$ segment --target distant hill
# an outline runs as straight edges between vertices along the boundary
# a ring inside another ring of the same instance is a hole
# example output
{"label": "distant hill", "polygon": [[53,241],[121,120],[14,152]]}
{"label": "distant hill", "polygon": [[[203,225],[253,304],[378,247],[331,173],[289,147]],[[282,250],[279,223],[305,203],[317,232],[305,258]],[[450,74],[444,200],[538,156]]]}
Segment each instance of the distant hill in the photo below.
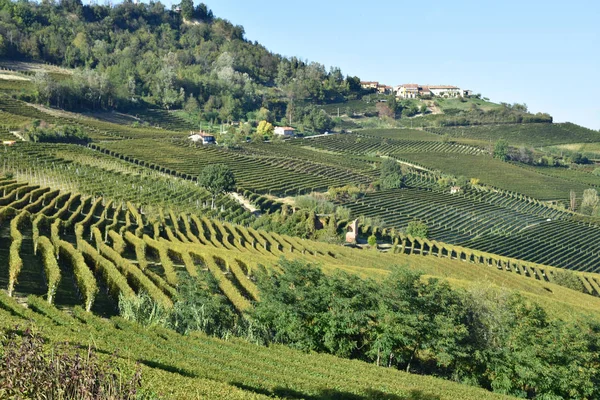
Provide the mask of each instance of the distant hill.
{"label": "distant hill", "polygon": [[21,98],[25,100],[72,110],[124,110],[157,107],[165,109],[183,109],[201,115],[205,121],[224,121],[254,119],[260,110],[259,118],[274,121],[282,120],[306,123],[305,116],[314,110],[295,104],[300,100],[308,104],[325,103],[360,96],[362,90],[357,77],[345,77],[338,67],[328,70],[321,64],[274,54],[258,43],[244,38],[244,28],[217,17],[202,3],[193,10],[194,24],[186,22],[183,11],[169,10],[159,3],[148,4],[125,2],[114,7],[103,5],[84,5],[79,1],[65,1],[58,3],[13,2],[5,0],[0,2],[0,11],[7,17],[0,26],[0,50],[0,57],[7,61],[1,65],[18,70],[23,70],[17,60],[28,60],[55,65],[53,73],[76,70],[66,79],[60,79],[39,69],[25,71],[32,77],[32,91]]}

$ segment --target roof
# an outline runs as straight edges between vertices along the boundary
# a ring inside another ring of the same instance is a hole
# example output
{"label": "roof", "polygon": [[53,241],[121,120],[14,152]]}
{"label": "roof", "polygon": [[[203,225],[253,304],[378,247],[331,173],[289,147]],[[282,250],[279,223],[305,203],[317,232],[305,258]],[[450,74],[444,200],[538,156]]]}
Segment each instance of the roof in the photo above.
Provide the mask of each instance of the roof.
{"label": "roof", "polygon": [[276,127],[275,129],[291,130],[295,130],[294,128],[290,127]]}
{"label": "roof", "polygon": [[449,85],[429,85],[429,88],[432,89],[459,89],[458,87]]}
{"label": "roof", "polygon": [[379,82],[375,81],[361,81],[360,83],[361,85],[370,84],[379,84]]}
{"label": "roof", "polygon": [[417,84],[405,84],[401,85],[401,86],[407,89],[416,89],[420,86]]}
{"label": "roof", "polygon": [[214,135],[210,133],[202,131],[197,132],[191,131],[190,134],[190,136],[199,135],[197,136],[206,137],[214,137]]}

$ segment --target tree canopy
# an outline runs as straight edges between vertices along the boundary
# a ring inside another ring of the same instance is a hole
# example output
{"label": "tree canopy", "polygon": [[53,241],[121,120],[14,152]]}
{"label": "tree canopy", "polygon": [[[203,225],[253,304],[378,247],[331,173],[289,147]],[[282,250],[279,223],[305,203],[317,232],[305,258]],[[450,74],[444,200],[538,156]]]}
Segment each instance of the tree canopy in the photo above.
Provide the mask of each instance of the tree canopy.
{"label": "tree canopy", "polygon": [[179,6],[182,12],[167,9],[159,2],[141,3],[123,2],[114,6],[91,4],[84,5],[79,1],[45,2],[0,0],[0,57],[38,61],[78,69],[71,75],[46,74],[35,80],[36,94],[25,100],[73,110],[119,109],[124,111],[149,105],[169,109],[182,108],[192,98],[193,108],[199,107],[202,119],[225,121],[247,119],[248,114],[263,109],[271,114],[265,120],[272,122],[286,118],[288,112],[301,114],[296,120],[317,131],[330,130],[328,118],[310,110],[304,111],[305,105],[342,100],[362,90],[355,79],[347,80],[337,67],[326,70],[324,65],[274,54],[258,43],[246,40],[244,28],[218,17],[202,2],[195,7],[191,0],[183,0]]}
{"label": "tree canopy", "polygon": [[212,164],[205,167],[202,171],[199,178],[199,184],[212,194],[212,202],[211,207],[214,208],[214,202],[217,195],[229,192],[235,189],[236,181],[233,173],[227,165],[221,164]]}
{"label": "tree canopy", "polygon": [[380,180],[382,189],[389,189],[398,188],[402,187],[404,178],[401,168],[397,161],[391,158],[388,158],[383,161],[381,165]]}

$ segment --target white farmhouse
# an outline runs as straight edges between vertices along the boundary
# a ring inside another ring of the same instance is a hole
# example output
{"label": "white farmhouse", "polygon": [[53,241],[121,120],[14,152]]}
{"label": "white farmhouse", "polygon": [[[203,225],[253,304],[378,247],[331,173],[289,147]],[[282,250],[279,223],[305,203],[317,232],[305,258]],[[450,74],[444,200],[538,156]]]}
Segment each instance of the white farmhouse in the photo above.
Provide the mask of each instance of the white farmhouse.
{"label": "white farmhouse", "polygon": [[196,143],[201,141],[203,145],[210,144],[216,144],[215,136],[202,131],[199,132],[190,132],[190,137],[189,135],[188,139]]}
{"label": "white farmhouse", "polygon": [[274,134],[277,135],[285,137],[290,137],[294,136],[294,129],[291,127],[275,127],[274,130]]}
{"label": "white farmhouse", "polygon": [[463,93],[460,88],[455,86],[445,85],[427,85],[432,95],[440,97],[462,97]]}

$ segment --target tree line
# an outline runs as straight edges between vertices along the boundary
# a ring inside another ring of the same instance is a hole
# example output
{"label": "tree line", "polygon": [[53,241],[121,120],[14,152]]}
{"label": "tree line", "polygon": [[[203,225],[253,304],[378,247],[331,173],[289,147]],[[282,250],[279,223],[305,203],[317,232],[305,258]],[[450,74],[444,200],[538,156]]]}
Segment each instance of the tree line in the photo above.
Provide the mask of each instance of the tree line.
{"label": "tree line", "polygon": [[360,94],[359,78],[344,76],[339,68],[333,67],[328,70],[321,64],[274,54],[261,45],[245,38],[244,28],[218,17],[203,3],[195,7],[189,0],[181,4],[181,12],[167,9],[159,2],[136,4],[126,1],[113,7],[95,4],[83,5],[80,0],[64,0],[58,3],[45,2],[0,0],[0,57],[39,61],[77,69],[72,75],[38,73],[34,79],[35,93],[28,100],[73,110],[129,109],[151,105],[166,109],[187,108],[208,121],[246,120],[262,108],[268,109],[274,120],[301,120],[306,124],[322,125],[313,110],[304,111],[308,105],[342,100]]}
{"label": "tree line", "polygon": [[479,285],[466,289],[454,289],[446,281],[425,277],[422,273],[400,266],[391,267],[391,273],[381,281],[368,280],[340,271],[327,275],[316,265],[282,259],[279,263],[280,273],[259,271],[255,280],[262,296],[252,310],[244,314],[237,314],[226,298],[219,294],[214,278],[209,273],[198,279],[184,278],[173,311],[159,310],[147,297],[131,301],[121,301],[122,314],[126,317],[149,325],[158,324],[169,326],[183,334],[197,330],[223,337],[233,334],[263,345],[280,343],[302,351],[328,353],[340,357],[362,360],[388,368],[395,368],[414,373],[432,375],[484,388],[499,393],[525,398],[597,398],[600,394],[600,373],[597,366],[600,361],[600,324],[596,318],[574,318],[568,321],[551,318],[541,306],[517,293]]}

